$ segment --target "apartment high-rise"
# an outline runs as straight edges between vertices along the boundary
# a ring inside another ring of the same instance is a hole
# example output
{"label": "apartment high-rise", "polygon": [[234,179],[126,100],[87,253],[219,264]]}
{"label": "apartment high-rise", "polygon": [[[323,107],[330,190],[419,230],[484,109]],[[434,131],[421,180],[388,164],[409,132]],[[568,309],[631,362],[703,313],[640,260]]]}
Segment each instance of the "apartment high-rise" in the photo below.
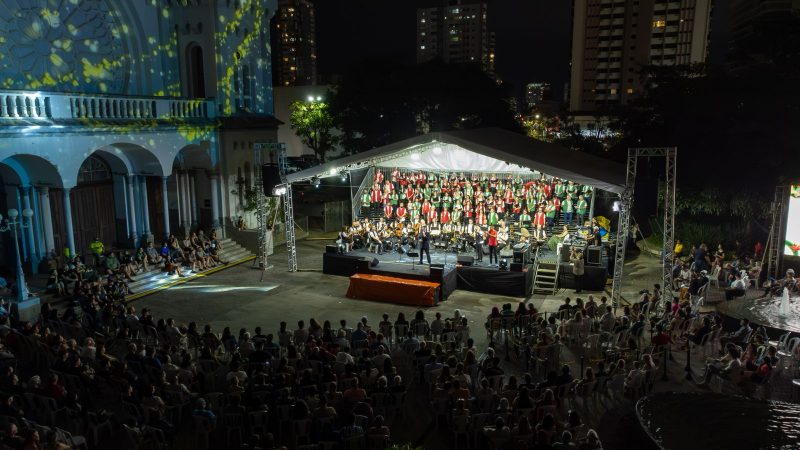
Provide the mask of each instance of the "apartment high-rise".
{"label": "apartment high-rise", "polygon": [[683,65],[705,62],[708,52],[713,0],[573,0],[571,73],[569,95],[569,111],[591,112],[626,103],[641,93],[642,85],[640,70],[647,65]]}
{"label": "apartment high-rise", "polygon": [[776,20],[780,20],[781,17],[793,13],[800,13],[800,0],[734,0],[732,5],[731,18],[731,25],[732,43],[735,48],[736,42],[745,39],[751,35],[755,26],[759,23],[764,23]]}
{"label": "apartment high-rise", "polygon": [[279,0],[278,9],[272,23],[273,76],[274,86],[293,86],[316,85],[317,81],[315,27],[315,16],[313,4],[307,0]]}
{"label": "apartment high-rise", "polygon": [[548,100],[551,92],[551,87],[549,83],[541,82],[533,82],[526,85],[526,107],[529,109],[533,108],[540,104],[545,100]]}
{"label": "apartment high-rise", "polygon": [[495,70],[494,33],[487,30],[487,3],[467,0],[445,0],[439,6],[417,9],[417,62],[420,63],[438,59],[446,63],[475,63],[485,72],[494,78]]}

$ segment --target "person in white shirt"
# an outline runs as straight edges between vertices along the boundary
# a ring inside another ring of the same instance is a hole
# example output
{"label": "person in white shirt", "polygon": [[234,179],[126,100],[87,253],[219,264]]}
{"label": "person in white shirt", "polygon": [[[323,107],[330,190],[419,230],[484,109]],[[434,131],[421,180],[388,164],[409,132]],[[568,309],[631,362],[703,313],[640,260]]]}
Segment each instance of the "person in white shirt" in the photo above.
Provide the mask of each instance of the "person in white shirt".
{"label": "person in white shirt", "polygon": [[716,361],[712,361],[707,364],[703,380],[699,384],[707,384],[711,379],[711,377],[715,375],[737,384],[741,378],[743,367],[740,359],[741,355],[741,349],[737,346],[729,343],[726,347],[727,352],[724,357]]}
{"label": "person in white shirt", "polygon": [[746,290],[746,285],[742,278],[741,273],[737,273],[734,280],[731,283],[729,288],[725,289],[725,294],[726,300],[731,300],[737,297],[745,296]]}

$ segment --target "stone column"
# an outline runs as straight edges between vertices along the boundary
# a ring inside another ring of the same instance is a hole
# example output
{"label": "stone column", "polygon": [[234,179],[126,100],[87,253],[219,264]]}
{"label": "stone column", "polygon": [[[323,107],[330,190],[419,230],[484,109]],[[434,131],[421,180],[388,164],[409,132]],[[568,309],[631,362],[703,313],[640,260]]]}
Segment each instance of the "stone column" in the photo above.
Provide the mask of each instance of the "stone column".
{"label": "stone column", "polygon": [[212,225],[211,225],[213,229],[220,229],[222,226],[222,222],[220,219],[221,215],[220,214],[219,189],[219,175],[214,173],[209,174],[211,193],[212,217]]}
{"label": "stone column", "polygon": [[199,218],[197,200],[195,178],[196,178],[194,172],[190,174],[186,174],[189,180],[189,205],[191,209],[191,224],[193,228],[197,227],[199,224]]}
{"label": "stone column", "polygon": [[147,180],[146,176],[139,176],[139,187],[141,202],[141,206],[143,225],[143,237],[148,241],[152,238],[151,233],[150,225],[149,206],[147,184]]}
{"label": "stone column", "polygon": [[52,251],[57,257],[58,253],[54,245],[54,238],[53,225],[49,193],[49,188],[46,186],[39,186],[38,190],[40,202],[40,209],[43,226],[43,233],[45,245],[45,254],[49,255]]}
{"label": "stone column", "polygon": [[134,183],[135,175],[131,174],[127,174],[126,177],[127,177],[128,211],[129,237],[135,244],[137,237],[136,210],[135,204]]}
{"label": "stone column", "polygon": [[75,247],[73,225],[71,209],[71,203],[70,196],[71,188],[64,188],[63,191],[64,199],[63,197],[65,219],[66,237],[66,244],[70,251],[70,257],[74,256],[76,251]]}
{"label": "stone column", "polygon": [[[35,211],[34,214],[30,219],[26,225],[25,231],[27,236],[27,242],[29,250],[29,259],[31,260],[34,273],[36,272],[36,266],[38,266],[38,251],[35,238]],[[22,203],[23,209],[29,209],[33,210],[30,197],[31,187],[29,186],[22,186],[21,189]]]}
{"label": "stone column", "polygon": [[167,176],[162,176],[162,187],[164,226],[164,235],[165,237],[169,236],[170,232],[169,202],[168,189],[167,185],[169,177]]}

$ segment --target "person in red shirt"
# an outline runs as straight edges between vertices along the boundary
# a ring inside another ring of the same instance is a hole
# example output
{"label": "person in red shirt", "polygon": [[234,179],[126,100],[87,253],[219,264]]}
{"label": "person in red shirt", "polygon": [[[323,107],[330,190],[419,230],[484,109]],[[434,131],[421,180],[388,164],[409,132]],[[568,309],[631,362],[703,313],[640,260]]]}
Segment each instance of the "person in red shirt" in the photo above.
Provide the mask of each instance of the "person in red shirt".
{"label": "person in red shirt", "polygon": [[493,262],[499,263],[497,252],[497,234],[498,234],[496,226],[490,226],[487,235],[487,243],[489,248],[489,252],[490,266]]}
{"label": "person in red shirt", "polygon": [[444,209],[440,215],[440,222],[442,225],[446,224],[450,222],[450,213],[448,209]]}
{"label": "person in red shirt", "polygon": [[437,216],[438,216],[437,212],[434,208],[430,208],[426,215],[427,221],[428,223],[432,223],[437,220]]}
{"label": "person in red shirt", "polygon": [[396,213],[397,219],[401,221],[405,221],[407,213],[407,211],[404,204],[400,203],[396,211]]}
{"label": "person in red shirt", "polygon": [[544,210],[544,208],[540,206],[537,211],[534,217],[534,225],[536,229],[536,239],[540,240],[544,240],[546,236],[544,230],[546,223],[546,216]]}
{"label": "person in red shirt", "polygon": [[383,182],[384,178],[382,171],[378,170],[377,170],[375,174],[375,181],[377,184],[381,184]]}
{"label": "person in red shirt", "polygon": [[384,215],[387,220],[387,221],[392,219],[393,213],[393,208],[391,204],[389,203],[385,203],[384,208]]}

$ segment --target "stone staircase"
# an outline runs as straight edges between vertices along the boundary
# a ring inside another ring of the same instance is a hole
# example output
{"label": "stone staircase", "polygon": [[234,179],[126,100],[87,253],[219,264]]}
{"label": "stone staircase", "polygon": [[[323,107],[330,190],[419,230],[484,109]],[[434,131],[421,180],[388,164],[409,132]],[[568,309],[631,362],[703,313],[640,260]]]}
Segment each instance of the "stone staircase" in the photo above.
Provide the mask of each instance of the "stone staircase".
{"label": "stone staircase", "polygon": [[[127,282],[132,293],[126,297],[126,302],[132,301],[160,291],[175,285],[184,283],[199,277],[203,276],[253,260],[256,256],[248,250],[229,238],[220,240],[222,250],[220,259],[228,264],[218,266],[199,272],[193,272],[183,267],[184,278],[177,275],[168,275],[164,270],[163,264],[151,266],[147,272],[141,272],[134,276],[134,281]],[[40,300],[49,303],[54,307],[59,308],[67,306],[64,299],[55,297],[49,294],[40,294]]]}

